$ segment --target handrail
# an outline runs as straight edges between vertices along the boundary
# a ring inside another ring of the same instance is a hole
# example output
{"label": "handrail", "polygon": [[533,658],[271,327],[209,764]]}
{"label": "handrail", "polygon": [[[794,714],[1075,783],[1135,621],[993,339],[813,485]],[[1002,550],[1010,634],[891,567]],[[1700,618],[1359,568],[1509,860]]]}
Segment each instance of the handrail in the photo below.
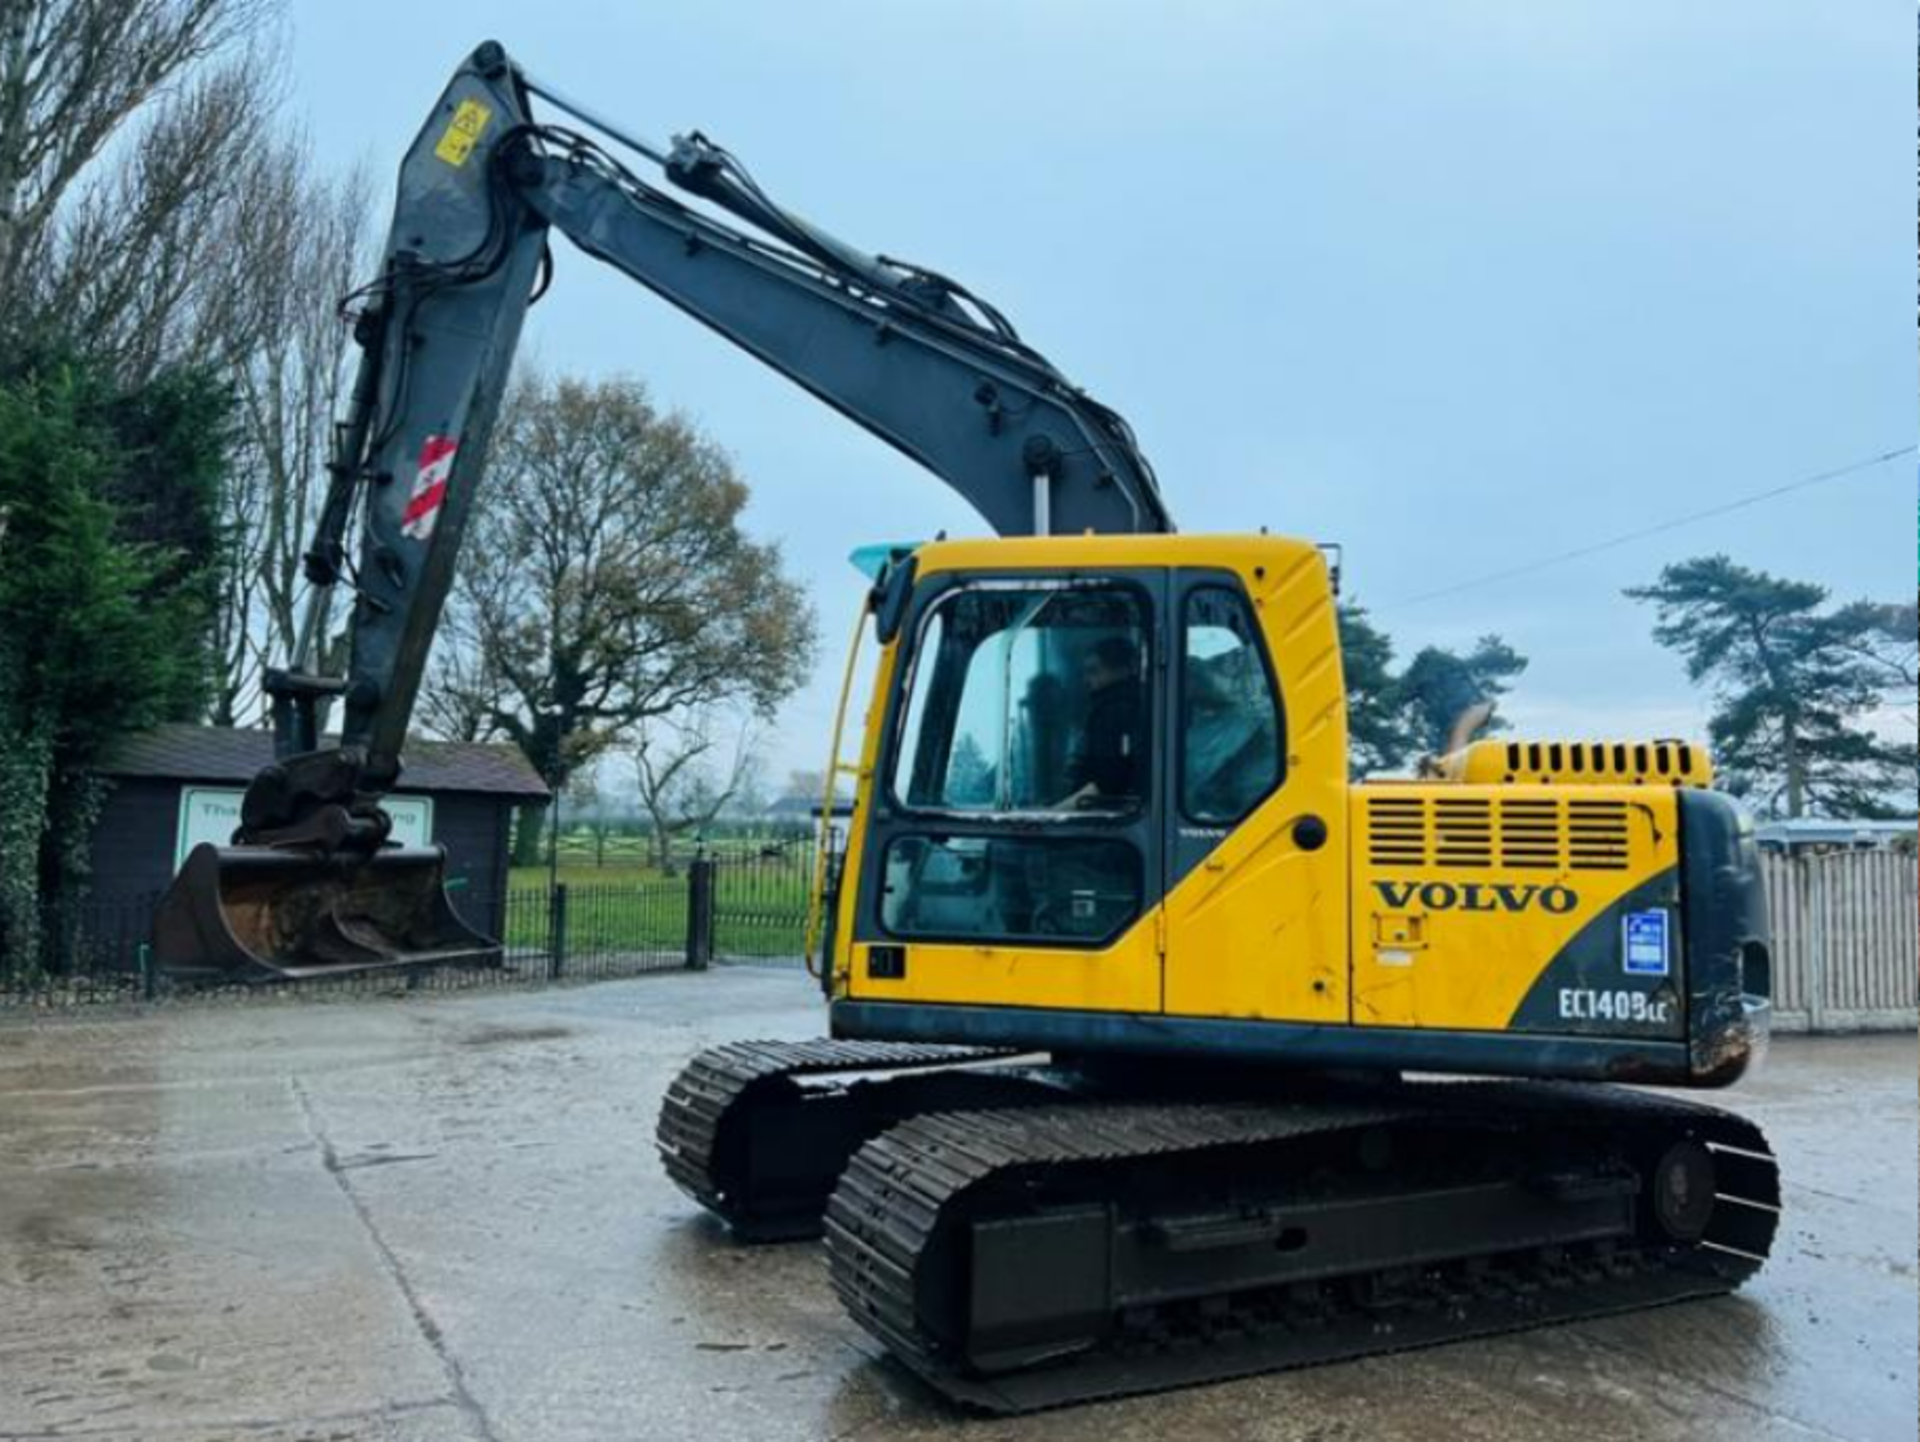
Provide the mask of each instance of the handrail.
{"label": "handrail", "polygon": [[856,777],[856,795],[860,768],[840,759],[846,713],[870,613],[864,606],[856,621],[848,652],[832,729],[828,763],[825,769],[824,792],[815,837],[814,873],[809,891],[803,959],[810,976],[821,980],[829,961],[823,954],[817,970],[814,961],[815,949],[820,945],[824,930],[825,897],[832,832],[833,806],[842,774]]}

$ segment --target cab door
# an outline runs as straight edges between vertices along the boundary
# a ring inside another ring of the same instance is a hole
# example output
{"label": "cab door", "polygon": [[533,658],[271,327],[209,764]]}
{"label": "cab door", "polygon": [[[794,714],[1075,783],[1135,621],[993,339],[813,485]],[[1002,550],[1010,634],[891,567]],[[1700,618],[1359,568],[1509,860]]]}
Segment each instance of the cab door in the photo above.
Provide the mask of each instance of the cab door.
{"label": "cab door", "polygon": [[1164,723],[1168,737],[1167,878],[1164,1010],[1173,1015],[1343,1023],[1347,1021],[1345,737],[1336,631],[1324,575],[1316,565],[1274,578],[1225,570],[1185,569],[1172,573],[1168,596],[1171,662]]}
{"label": "cab door", "polygon": [[1164,883],[1162,811],[1165,571],[1133,568],[1100,573],[955,573],[923,579],[904,629],[907,650],[876,763],[863,847],[847,995],[864,1000],[1141,1012],[1159,1010],[1161,961],[1156,914]]}

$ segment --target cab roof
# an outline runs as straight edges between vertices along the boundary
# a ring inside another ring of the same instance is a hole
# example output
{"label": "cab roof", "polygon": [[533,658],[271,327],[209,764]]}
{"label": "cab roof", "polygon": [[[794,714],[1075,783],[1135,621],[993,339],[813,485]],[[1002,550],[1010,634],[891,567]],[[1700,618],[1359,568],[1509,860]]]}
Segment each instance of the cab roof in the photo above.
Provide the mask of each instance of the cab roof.
{"label": "cab roof", "polygon": [[1278,573],[1311,563],[1326,567],[1326,557],[1315,543],[1297,538],[1251,533],[1219,534],[1147,534],[977,538],[933,541],[913,553],[920,573],[984,570],[1051,570],[1122,567],[1131,568],[1211,567],[1252,573],[1261,567]]}

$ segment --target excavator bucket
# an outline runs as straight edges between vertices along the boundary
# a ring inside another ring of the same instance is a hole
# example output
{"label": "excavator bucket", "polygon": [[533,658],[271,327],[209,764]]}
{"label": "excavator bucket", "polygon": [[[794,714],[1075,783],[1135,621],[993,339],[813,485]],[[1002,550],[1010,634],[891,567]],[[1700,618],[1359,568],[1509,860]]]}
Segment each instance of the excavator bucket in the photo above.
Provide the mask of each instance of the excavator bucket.
{"label": "excavator bucket", "polygon": [[444,888],[445,852],[440,848],[387,848],[366,857],[328,857],[263,847],[196,846],[161,904],[155,920],[154,955],[161,972],[176,977],[260,982],[309,978],[386,968],[444,965],[499,966],[502,946],[472,929],[458,916]]}

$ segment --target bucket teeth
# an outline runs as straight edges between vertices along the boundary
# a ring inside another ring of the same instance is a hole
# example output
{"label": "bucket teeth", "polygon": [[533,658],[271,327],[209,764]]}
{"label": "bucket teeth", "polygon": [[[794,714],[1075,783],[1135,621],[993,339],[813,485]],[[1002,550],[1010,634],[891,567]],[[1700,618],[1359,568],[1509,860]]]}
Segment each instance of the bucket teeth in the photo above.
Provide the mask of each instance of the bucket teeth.
{"label": "bucket teeth", "polygon": [[154,954],[161,971],[174,977],[247,981],[289,980],[384,968],[451,964],[500,965],[501,947],[463,922],[444,891],[445,853],[441,848],[388,848],[366,856],[331,856],[261,847],[196,847],[161,903],[155,921]]}

